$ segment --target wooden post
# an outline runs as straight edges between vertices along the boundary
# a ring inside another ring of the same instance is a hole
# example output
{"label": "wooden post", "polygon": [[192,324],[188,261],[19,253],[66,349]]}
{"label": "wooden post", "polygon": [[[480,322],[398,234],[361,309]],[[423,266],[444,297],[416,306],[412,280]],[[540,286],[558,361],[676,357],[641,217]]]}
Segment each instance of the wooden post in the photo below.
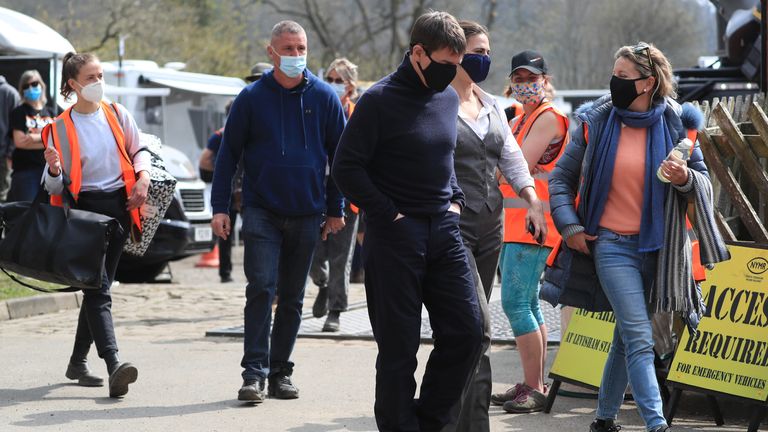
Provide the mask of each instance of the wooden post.
{"label": "wooden post", "polygon": [[704,130],[699,135],[702,150],[707,164],[719,179],[724,189],[728,193],[744,224],[755,242],[768,243],[768,232],[762,225],[754,209],[742,190],[733,173],[729,167],[725,165],[708,132]]}
{"label": "wooden post", "polygon": [[[744,136],[738,128],[730,114],[726,111],[722,105],[718,105],[713,112],[724,135],[728,138],[727,142],[743,165],[746,174],[761,193],[768,195],[768,176],[765,172],[746,142]],[[760,126],[768,129],[768,122]],[[758,115],[758,122],[755,126],[762,120]]]}

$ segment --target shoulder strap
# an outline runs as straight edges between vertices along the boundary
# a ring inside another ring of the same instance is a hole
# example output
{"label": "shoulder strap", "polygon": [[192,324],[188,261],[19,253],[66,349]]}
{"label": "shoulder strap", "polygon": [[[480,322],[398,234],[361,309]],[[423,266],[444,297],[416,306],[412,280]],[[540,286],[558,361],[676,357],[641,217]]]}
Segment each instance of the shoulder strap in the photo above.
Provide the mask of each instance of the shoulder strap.
{"label": "shoulder strap", "polygon": [[0,267],[0,270],[7,275],[10,279],[19,284],[25,287],[41,292],[49,293],[72,292],[79,291],[82,289],[74,287],[70,287],[59,289],[52,289],[35,286],[27,283],[19,279],[14,275],[5,270],[4,268]]}

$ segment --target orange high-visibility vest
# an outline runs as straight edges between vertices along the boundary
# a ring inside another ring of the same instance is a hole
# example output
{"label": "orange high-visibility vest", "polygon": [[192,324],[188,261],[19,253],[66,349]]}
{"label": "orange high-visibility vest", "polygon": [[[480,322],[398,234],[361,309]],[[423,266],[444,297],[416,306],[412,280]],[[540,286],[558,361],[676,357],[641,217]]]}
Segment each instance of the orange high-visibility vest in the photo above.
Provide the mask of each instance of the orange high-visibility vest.
{"label": "orange high-visibility vest", "polygon": [[[568,118],[550,102],[543,102],[523,123],[523,116],[519,116],[512,128],[513,132],[518,131],[515,137],[521,148],[525,138],[538,117],[546,111],[551,111],[559,118],[563,137],[562,143],[556,155],[545,164],[537,164],[538,173],[534,175],[536,193],[544,208],[544,214],[547,225],[548,231],[544,244],[549,247],[554,247],[560,238],[551,216],[549,204],[548,178],[556,163],[562,155],[569,140],[568,127]],[[504,198],[504,242],[509,242],[537,244],[525,225],[525,217],[528,205],[523,199],[517,196],[511,186],[503,183],[500,187]]]}
{"label": "orange high-visibility vest", "polygon": [[[82,171],[79,145],[75,126],[71,116],[72,106],[63,113],[57,117],[55,121],[44,128],[41,134],[44,144],[47,148],[49,139],[53,139],[53,144],[59,155],[64,172],[69,176],[70,182],[68,188],[75,200],[78,198],[82,183]],[[136,176],[132,162],[126,150],[124,133],[120,123],[118,107],[114,104],[110,105],[102,101],[100,104],[115,139],[124,183],[127,196],[130,197],[131,193],[136,182]],[[137,229],[141,232],[141,224],[138,208],[130,211],[131,220]],[[61,195],[51,195],[50,200],[52,205],[59,206],[63,204]]]}
{"label": "orange high-visibility vest", "polygon": [[[347,120],[350,118],[353,113],[356,106],[355,102],[350,101],[347,106],[347,111],[346,116]],[[350,210],[355,214],[359,214],[359,207],[356,206],[350,202]]]}

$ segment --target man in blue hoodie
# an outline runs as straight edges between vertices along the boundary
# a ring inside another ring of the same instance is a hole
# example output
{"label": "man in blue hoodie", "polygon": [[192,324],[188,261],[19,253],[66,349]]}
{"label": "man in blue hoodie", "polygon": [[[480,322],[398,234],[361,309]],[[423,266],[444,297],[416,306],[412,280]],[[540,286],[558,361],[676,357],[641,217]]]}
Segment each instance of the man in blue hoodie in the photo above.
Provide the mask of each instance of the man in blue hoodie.
{"label": "man in blue hoodie", "polygon": [[[440,431],[451,419],[451,407],[459,401],[462,391],[479,359],[482,330],[478,299],[459,228],[459,215],[465,201],[455,176],[453,154],[456,145],[459,98],[450,85],[466,47],[465,34],[453,16],[444,12],[428,12],[417,19],[411,32],[410,49],[397,70],[377,83],[363,94],[342,136],[332,173],[344,195],[361,208],[366,215],[366,236],[363,250],[366,294],[370,320],[379,351],[377,362],[375,414],[379,431]],[[422,381],[419,399],[414,401],[416,360],[422,321],[422,303],[427,308],[435,342]]]}
{"label": "man in blue hoodie", "polygon": [[[229,236],[232,228],[229,213],[232,179],[238,162],[243,155],[244,171],[242,206],[244,250],[244,268],[247,279],[244,324],[243,384],[238,393],[238,400],[261,403],[268,396],[281,399],[296,399],[299,393],[291,379],[294,364],[290,360],[300,323],[305,285],[317,239],[339,231],[344,225],[343,212],[344,200],[332,180],[325,181],[326,168],[332,159],[345,122],[341,104],[333,89],[306,69],[307,40],[304,28],[292,21],[281,21],[273,27],[270,44],[266,49],[275,67],[242,91],[233,103],[215,165],[211,201],[214,214],[212,225],[214,232],[223,239]],[[277,291],[279,298],[271,334],[272,303]],[[264,387],[268,378],[267,393]]]}

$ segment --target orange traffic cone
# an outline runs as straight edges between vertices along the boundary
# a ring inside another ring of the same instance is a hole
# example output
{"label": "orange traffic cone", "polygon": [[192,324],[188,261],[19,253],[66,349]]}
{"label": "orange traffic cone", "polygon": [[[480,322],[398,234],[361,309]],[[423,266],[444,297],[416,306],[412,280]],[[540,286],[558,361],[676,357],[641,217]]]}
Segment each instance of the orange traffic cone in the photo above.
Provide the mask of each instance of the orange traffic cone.
{"label": "orange traffic cone", "polygon": [[195,267],[202,267],[219,268],[219,252],[218,245],[215,245],[213,249],[209,252],[202,254],[199,261],[195,265]]}

